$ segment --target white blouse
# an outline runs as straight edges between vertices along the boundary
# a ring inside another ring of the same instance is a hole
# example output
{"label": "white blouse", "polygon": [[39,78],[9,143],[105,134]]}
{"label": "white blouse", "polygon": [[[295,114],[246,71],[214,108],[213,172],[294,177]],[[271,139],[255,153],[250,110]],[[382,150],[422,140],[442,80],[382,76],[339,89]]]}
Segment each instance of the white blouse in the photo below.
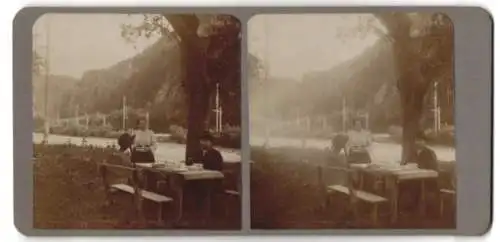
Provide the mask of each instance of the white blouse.
{"label": "white blouse", "polygon": [[362,130],[360,131],[352,130],[348,132],[348,138],[349,136],[348,143],[348,147],[357,146],[361,146],[365,147],[371,145],[371,141],[372,141],[371,135],[368,131]]}
{"label": "white blouse", "polygon": [[135,136],[134,141],[134,145],[135,147],[140,146],[147,146],[154,150],[156,149],[156,138],[153,131],[149,130],[135,130],[134,133]]}

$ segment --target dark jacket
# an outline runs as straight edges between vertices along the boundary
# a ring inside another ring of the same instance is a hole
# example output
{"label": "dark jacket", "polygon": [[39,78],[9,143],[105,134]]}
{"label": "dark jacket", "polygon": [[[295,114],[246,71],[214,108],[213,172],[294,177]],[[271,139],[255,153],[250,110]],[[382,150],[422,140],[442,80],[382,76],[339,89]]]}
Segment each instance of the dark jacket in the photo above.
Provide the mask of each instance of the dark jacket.
{"label": "dark jacket", "polygon": [[428,147],[424,147],[416,156],[416,164],[417,162],[419,168],[424,169],[428,169],[437,171],[438,169],[438,162],[437,157],[434,151]]}
{"label": "dark jacket", "polygon": [[211,148],[205,152],[201,151],[200,154],[200,158],[195,160],[198,160],[196,161],[203,164],[204,168],[204,169],[211,170],[222,171],[223,165],[223,159],[221,154],[218,150]]}

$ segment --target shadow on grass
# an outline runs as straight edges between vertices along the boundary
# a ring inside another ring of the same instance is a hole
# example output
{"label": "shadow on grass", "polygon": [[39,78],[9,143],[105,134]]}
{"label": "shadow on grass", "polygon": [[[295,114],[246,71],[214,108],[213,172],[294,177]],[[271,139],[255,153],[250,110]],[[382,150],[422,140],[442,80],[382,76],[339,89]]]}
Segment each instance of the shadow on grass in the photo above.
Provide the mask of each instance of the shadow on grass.
{"label": "shadow on grass", "polygon": [[[372,224],[362,219],[364,214],[369,216],[370,206],[361,203],[359,208],[362,214],[356,217],[349,213],[348,201],[343,201],[341,197],[333,197],[334,204],[326,205],[326,195],[319,179],[318,167],[327,164],[334,166],[342,166],[339,162],[330,159],[327,151],[313,149],[279,148],[266,149],[262,148],[252,148],[251,159],[255,162],[252,166],[251,173],[251,226],[255,229],[335,229],[358,228],[374,228]],[[429,212],[425,218],[420,218],[414,213],[415,209],[411,206],[402,214],[396,224],[389,224],[389,211],[388,206],[383,209],[377,228],[437,228],[442,229],[455,227],[454,211],[441,218],[438,214],[439,201],[435,197],[429,203]],[[339,171],[321,175],[325,185],[340,184],[345,184],[346,178],[345,172]],[[411,190],[405,190],[409,194],[418,192]],[[451,207],[449,200],[445,207]],[[403,189],[414,189],[411,187]]]}
{"label": "shadow on grass", "polygon": [[[145,203],[146,216],[149,222],[146,226],[141,226],[136,218],[131,196],[127,194],[116,194],[113,205],[107,207],[104,189],[96,163],[105,159],[114,151],[107,149],[91,149],[87,148],[61,145],[47,146],[35,145],[34,150],[35,157],[32,162],[34,166],[34,228],[43,229],[166,229],[155,222],[156,217],[155,212],[156,204]],[[203,227],[189,225],[182,229],[203,229],[220,230],[239,229],[241,219],[230,217],[216,216],[213,220]],[[171,224],[171,220],[177,213],[169,207],[165,213],[167,224]],[[239,204],[235,204],[234,210],[237,215],[240,210]],[[118,163],[122,161],[116,160],[111,162]]]}

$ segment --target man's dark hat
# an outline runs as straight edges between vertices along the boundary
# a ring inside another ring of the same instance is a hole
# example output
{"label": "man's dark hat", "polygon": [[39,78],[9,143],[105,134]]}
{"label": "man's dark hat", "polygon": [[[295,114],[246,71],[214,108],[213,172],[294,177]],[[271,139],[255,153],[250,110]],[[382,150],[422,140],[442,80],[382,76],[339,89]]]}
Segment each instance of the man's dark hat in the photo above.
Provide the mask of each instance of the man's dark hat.
{"label": "man's dark hat", "polygon": [[207,140],[212,142],[214,141],[214,137],[210,134],[211,133],[207,131],[205,132],[200,136],[200,140]]}
{"label": "man's dark hat", "polygon": [[428,138],[426,134],[424,133],[426,132],[420,131],[418,132],[417,132],[416,136],[416,140],[427,141],[428,141]]}

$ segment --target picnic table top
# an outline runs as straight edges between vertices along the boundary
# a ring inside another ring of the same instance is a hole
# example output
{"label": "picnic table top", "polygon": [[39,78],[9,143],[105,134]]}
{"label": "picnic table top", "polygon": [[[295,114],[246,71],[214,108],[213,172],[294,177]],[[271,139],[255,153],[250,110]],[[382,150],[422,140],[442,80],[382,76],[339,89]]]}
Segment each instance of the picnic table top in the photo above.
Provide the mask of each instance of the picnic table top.
{"label": "picnic table top", "polygon": [[209,170],[194,170],[190,171],[182,170],[176,170],[171,168],[163,167],[153,167],[153,163],[136,163],[136,166],[147,169],[158,171],[165,173],[171,173],[178,174],[183,176],[184,180],[206,180],[221,179],[225,178],[223,173],[219,171]]}
{"label": "picnic table top", "polygon": [[437,178],[439,174],[438,172],[433,170],[427,169],[421,169],[417,167],[407,166],[375,166],[368,164],[351,164],[350,167],[354,169],[366,171],[367,172],[387,174],[395,175],[399,180],[413,180],[420,179]]}

